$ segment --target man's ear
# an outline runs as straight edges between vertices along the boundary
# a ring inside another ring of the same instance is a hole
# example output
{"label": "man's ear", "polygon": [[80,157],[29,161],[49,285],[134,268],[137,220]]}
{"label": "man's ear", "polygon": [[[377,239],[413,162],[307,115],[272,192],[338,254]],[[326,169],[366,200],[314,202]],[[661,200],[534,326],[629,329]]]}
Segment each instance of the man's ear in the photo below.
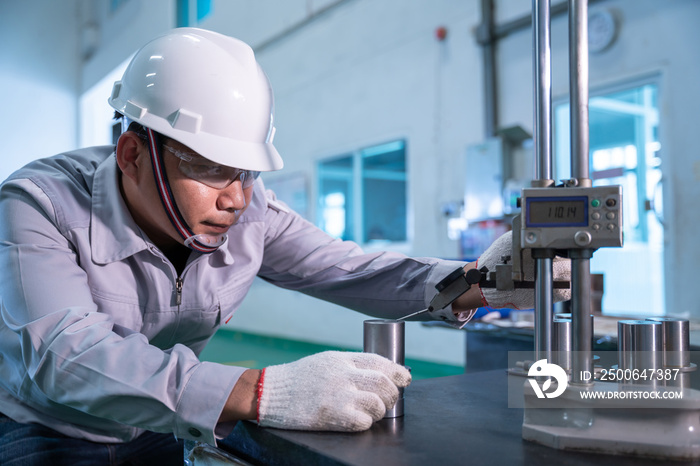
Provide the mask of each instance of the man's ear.
{"label": "man's ear", "polygon": [[120,136],[117,143],[116,154],[117,163],[122,173],[135,182],[138,182],[139,173],[143,168],[143,164],[146,158],[144,155],[144,144],[142,139],[133,131],[127,131]]}

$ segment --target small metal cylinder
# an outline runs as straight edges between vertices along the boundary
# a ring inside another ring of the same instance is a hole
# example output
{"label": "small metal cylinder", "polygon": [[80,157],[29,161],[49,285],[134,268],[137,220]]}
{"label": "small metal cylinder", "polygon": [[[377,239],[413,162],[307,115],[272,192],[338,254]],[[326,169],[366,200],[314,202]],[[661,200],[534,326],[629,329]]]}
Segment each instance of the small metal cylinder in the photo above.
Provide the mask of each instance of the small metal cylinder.
{"label": "small metal cylinder", "polygon": [[571,351],[572,345],[572,332],[571,334],[572,324],[571,319],[554,318],[553,323],[553,332],[552,348],[553,362],[561,367],[568,372],[572,369],[572,355]]}
{"label": "small metal cylinder", "polygon": [[[405,365],[405,321],[383,320],[366,320],[364,323],[363,347],[365,352],[378,354],[385,357],[398,364]],[[394,418],[403,416],[404,412],[404,389],[399,387],[399,397],[394,408],[386,411],[385,418]]]}
{"label": "small metal cylinder", "polygon": [[[554,315],[554,319],[572,320],[572,314],[563,312],[561,313],[555,313]],[[591,328],[595,330],[594,324],[595,322],[595,315],[591,313],[590,317],[591,321]],[[596,339],[594,338],[593,337],[592,342]]]}
{"label": "small metal cylinder", "polygon": [[[654,371],[663,367],[663,328],[661,323],[647,320],[627,320],[618,322],[618,331],[619,369],[625,370]],[[637,383],[643,383],[646,381],[642,380]]]}
{"label": "small metal cylinder", "polygon": [[689,321],[677,318],[665,317],[652,317],[645,320],[658,322],[662,322],[663,333],[664,367],[677,368],[688,367],[690,364],[689,339]]}

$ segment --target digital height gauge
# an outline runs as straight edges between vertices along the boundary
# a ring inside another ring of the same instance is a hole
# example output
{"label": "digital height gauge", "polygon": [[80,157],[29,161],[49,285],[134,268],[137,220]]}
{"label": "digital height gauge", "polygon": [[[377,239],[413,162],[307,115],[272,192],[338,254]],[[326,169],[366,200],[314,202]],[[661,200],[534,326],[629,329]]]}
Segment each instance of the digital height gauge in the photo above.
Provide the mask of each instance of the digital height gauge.
{"label": "digital height gauge", "polygon": [[563,249],[596,249],[602,247],[621,247],[623,242],[622,223],[622,192],[620,186],[603,186],[601,187],[544,188],[523,188],[521,196],[521,247],[532,249],[546,248]]}

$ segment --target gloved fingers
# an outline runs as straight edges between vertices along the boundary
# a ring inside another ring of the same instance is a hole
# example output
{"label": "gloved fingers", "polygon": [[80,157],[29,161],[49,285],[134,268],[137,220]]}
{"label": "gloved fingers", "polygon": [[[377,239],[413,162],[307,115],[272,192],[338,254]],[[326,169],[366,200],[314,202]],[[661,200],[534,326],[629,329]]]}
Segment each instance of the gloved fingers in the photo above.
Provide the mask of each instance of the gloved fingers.
{"label": "gloved fingers", "polygon": [[555,280],[570,281],[571,273],[571,260],[567,258],[559,257],[558,256],[554,258],[553,265],[553,275]]}
{"label": "gloved fingers", "polygon": [[371,353],[353,353],[352,358],[353,362],[358,369],[367,369],[379,371],[384,374],[397,386],[402,388],[408,386],[412,379],[409,371],[404,367],[382,356]]}
{"label": "gloved fingers", "polygon": [[381,370],[394,363],[386,358],[378,354],[361,352],[355,352],[353,353],[347,353],[355,367],[362,369],[366,369]]}
{"label": "gloved fingers", "polygon": [[[552,263],[553,279],[556,281],[570,281],[571,273],[571,259],[558,256],[554,256]],[[522,249],[522,261],[524,273],[524,279],[528,281],[534,281],[535,261],[532,257],[532,249]]]}
{"label": "gloved fingers", "polygon": [[362,392],[374,394],[382,402],[385,409],[394,405],[399,395],[398,387],[383,373],[373,370],[366,370],[358,370],[352,374],[351,379],[355,387]]}
{"label": "gloved fingers", "polygon": [[329,351],[306,357],[291,363],[267,367],[259,383],[258,420],[261,426],[277,427],[300,430],[362,431],[370,428],[373,421],[381,419],[389,408],[394,406],[399,396],[397,385],[406,386],[410,381],[410,373],[403,367],[379,355],[366,353]]}
{"label": "gloved fingers", "polygon": [[351,432],[357,432],[369,429],[375,421],[382,419],[386,412],[387,408],[383,400],[375,393],[369,391],[355,390],[344,390],[338,393],[338,398],[334,401],[324,406],[318,408],[318,418],[324,418],[327,423],[323,428],[327,430]]}
{"label": "gloved fingers", "polygon": [[387,376],[397,387],[404,388],[408,386],[412,382],[412,377],[410,372],[406,367],[392,362],[391,370],[388,373],[384,372]]}
{"label": "gloved fingers", "polygon": [[493,242],[477,260],[477,269],[486,266],[490,271],[495,271],[495,265],[501,262],[501,258],[505,256],[512,256],[512,232],[508,231]]}
{"label": "gloved fingers", "polygon": [[[571,260],[567,258],[555,257],[553,264],[553,277],[555,281],[566,281],[571,282]],[[566,301],[571,299],[571,291],[570,287],[567,289],[554,289],[553,296],[554,302]]]}
{"label": "gloved fingers", "polygon": [[381,420],[386,413],[387,409],[393,408],[397,398],[394,399],[391,406],[387,406],[386,402],[379,396],[375,393],[364,391],[356,394],[355,405],[358,410],[370,417],[373,422]]}
{"label": "gloved fingers", "polygon": [[[368,430],[376,419],[369,413],[363,410],[349,409],[332,413],[334,419],[330,425],[324,426],[324,430],[329,430],[341,432],[359,432]],[[381,404],[381,400],[377,402]]]}

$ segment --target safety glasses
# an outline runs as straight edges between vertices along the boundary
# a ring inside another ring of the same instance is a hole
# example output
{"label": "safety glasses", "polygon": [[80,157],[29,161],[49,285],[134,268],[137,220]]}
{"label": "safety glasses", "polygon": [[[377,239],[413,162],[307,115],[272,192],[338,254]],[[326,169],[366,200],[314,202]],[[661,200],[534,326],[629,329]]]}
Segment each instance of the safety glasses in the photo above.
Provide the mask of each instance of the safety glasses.
{"label": "safety glasses", "polygon": [[171,147],[165,143],[162,147],[170,153],[179,159],[178,168],[184,175],[194,180],[213,188],[220,189],[224,189],[236,181],[240,180],[243,189],[250,188],[261,173],[258,171],[244,170],[236,168],[224,166],[210,161],[196,154],[188,153]]}

